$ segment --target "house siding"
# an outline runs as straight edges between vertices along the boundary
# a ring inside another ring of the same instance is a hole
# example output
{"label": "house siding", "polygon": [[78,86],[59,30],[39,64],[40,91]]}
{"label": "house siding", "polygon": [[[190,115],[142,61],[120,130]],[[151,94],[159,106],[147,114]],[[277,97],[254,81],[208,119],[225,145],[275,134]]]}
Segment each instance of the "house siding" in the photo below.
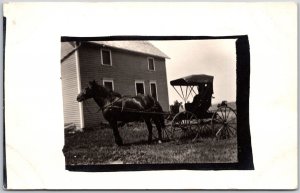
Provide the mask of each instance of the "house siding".
{"label": "house siding", "polygon": [[[74,52],[73,54],[66,58],[61,64],[61,77],[63,93],[63,100],[64,120],[65,124],[72,123],[74,123],[77,129],[81,129],[80,120],[79,104],[76,100],[76,97],[78,93],[78,88],[76,72],[76,58]],[[61,45],[61,56],[64,57],[74,49],[74,46],[69,42],[62,42]]]}
{"label": "house siding", "polygon": [[[155,61],[155,71],[148,71],[148,59],[149,55],[138,54],[116,49],[111,49],[112,59],[112,66],[101,65],[101,53],[100,55],[101,45],[86,44],[82,44],[79,50],[79,61],[81,72],[81,81],[82,87],[86,87],[91,80],[96,80],[99,84],[103,85],[103,79],[112,79],[114,83],[114,90],[123,95],[128,95],[135,96],[135,80],[144,80],[145,90],[146,94],[150,94],[150,81],[155,81],[157,85],[157,90],[158,100],[165,111],[169,111],[168,91],[167,86],[166,72],[165,59],[152,56]],[[83,104],[83,111],[85,119],[85,127],[91,127],[104,121],[102,114],[102,112],[96,112],[100,109],[92,99]]]}

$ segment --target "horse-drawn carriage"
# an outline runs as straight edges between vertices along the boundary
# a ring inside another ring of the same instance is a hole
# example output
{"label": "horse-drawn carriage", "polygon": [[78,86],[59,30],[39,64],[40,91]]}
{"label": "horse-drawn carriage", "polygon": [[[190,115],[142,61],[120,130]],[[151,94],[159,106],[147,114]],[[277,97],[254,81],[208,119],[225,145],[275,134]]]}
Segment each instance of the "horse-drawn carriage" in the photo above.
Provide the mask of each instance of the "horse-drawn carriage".
{"label": "horse-drawn carriage", "polygon": [[[213,91],[213,76],[205,75],[192,75],[171,81],[170,83],[184,102],[184,108],[175,114],[168,112],[163,112],[159,102],[150,96],[139,95],[134,97],[122,96],[117,93],[108,90],[94,81],[90,82],[88,87],[77,96],[77,101],[81,102],[92,97],[99,106],[103,113],[104,118],[109,122],[110,126],[113,130],[115,141],[118,145],[122,145],[123,142],[118,130],[118,126],[124,125],[125,123],[144,120],[146,124],[149,132],[148,140],[150,144],[152,140],[152,121],[154,122],[158,131],[158,140],[169,139],[169,140],[178,139],[195,139],[209,135],[219,138],[228,138],[236,136],[236,112],[224,101],[215,108],[217,109],[211,109],[211,103]],[[164,116],[167,114],[172,117],[168,124],[165,124]],[[190,97],[193,101],[189,102]],[[197,87],[198,93],[195,90]]]}
{"label": "horse-drawn carriage", "polygon": [[[170,127],[166,127],[163,131],[163,137],[172,139],[179,138],[190,138],[195,139],[201,136],[208,136],[206,135],[214,136],[218,138],[228,138],[236,136],[236,115],[235,110],[228,106],[226,101],[224,101],[210,110],[213,91],[213,76],[201,74],[202,75],[192,75],[174,80],[170,81],[171,85],[184,102],[184,108],[175,115],[174,116],[171,122]],[[194,98],[192,102],[188,102],[190,98]],[[195,87],[199,92],[195,91]]]}

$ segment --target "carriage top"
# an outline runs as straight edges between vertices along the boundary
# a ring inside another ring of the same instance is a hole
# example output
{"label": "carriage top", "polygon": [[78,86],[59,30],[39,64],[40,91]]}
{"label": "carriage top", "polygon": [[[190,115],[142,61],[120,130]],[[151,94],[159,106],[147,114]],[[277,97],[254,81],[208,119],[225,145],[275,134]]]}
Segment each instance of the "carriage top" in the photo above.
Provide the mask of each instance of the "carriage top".
{"label": "carriage top", "polygon": [[[194,89],[194,87],[197,87],[199,92],[205,88],[205,89],[208,88],[210,95],[205,98],[211,99],[213,91],[213,81],[214,77],[209,75],[201,74],[193,74],[195,75],[191,75],[177,79],[170,81],[171,87],[172,85],[174,89],[181,98],[183,99],[184,103],[187,103],[190,96],[193,97],[196,95],[197,95],[197,93]],[[180,90],[178,90],[177,91],[176,86],[180,86]],[[185,87],[185,91],[184,92],[184,88],[181,87]]]}
{"label": "carriage top", "polygon": [[191,75],[174,80],[170,81],[170,84],[173,86],[197,86],[201,84],[213,83],[213,79],[214,77],[209,75],[201,74],[197,74],[195,75]]}

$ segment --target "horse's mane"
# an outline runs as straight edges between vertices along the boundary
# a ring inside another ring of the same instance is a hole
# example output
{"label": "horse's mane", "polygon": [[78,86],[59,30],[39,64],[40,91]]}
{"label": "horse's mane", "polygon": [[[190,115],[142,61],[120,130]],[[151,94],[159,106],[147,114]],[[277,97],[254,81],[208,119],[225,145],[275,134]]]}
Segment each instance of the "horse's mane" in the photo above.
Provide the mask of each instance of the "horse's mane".
{"label": "horse's mane", "polygon": [[94,80],[92,81],[89,82],[89,83],[91,87],[92,88],[96,89],[96,91],[100,94],[102,95],[100,96],[112,98],[121,97],[121,94],[117,92],[113,91],[110,90],[101,85],[100,85]]}

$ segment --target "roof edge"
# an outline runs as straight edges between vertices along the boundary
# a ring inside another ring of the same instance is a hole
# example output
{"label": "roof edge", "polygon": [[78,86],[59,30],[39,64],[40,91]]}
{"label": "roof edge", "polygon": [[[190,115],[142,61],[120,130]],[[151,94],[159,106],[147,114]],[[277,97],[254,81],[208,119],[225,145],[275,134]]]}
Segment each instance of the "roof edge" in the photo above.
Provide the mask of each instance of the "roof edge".
{"label": "roof edge", "polygon": [[[169,55],[168,57],[165,53],[163,54],[167,56],[164,56],[166,57],[162,56],[151,54],[146,53],[132,50],[131,49],[127,49],[114,46],[107,45],[99,43],[87,41],[88,42],[84,42],[87,43],[97,45],[103,45],[105,47],[113,48],[115,49],[127,51],[140,54],[151,56],[157,57],[159,58],[170,59]],[[151,45],[153,46],[152,43]]]}

